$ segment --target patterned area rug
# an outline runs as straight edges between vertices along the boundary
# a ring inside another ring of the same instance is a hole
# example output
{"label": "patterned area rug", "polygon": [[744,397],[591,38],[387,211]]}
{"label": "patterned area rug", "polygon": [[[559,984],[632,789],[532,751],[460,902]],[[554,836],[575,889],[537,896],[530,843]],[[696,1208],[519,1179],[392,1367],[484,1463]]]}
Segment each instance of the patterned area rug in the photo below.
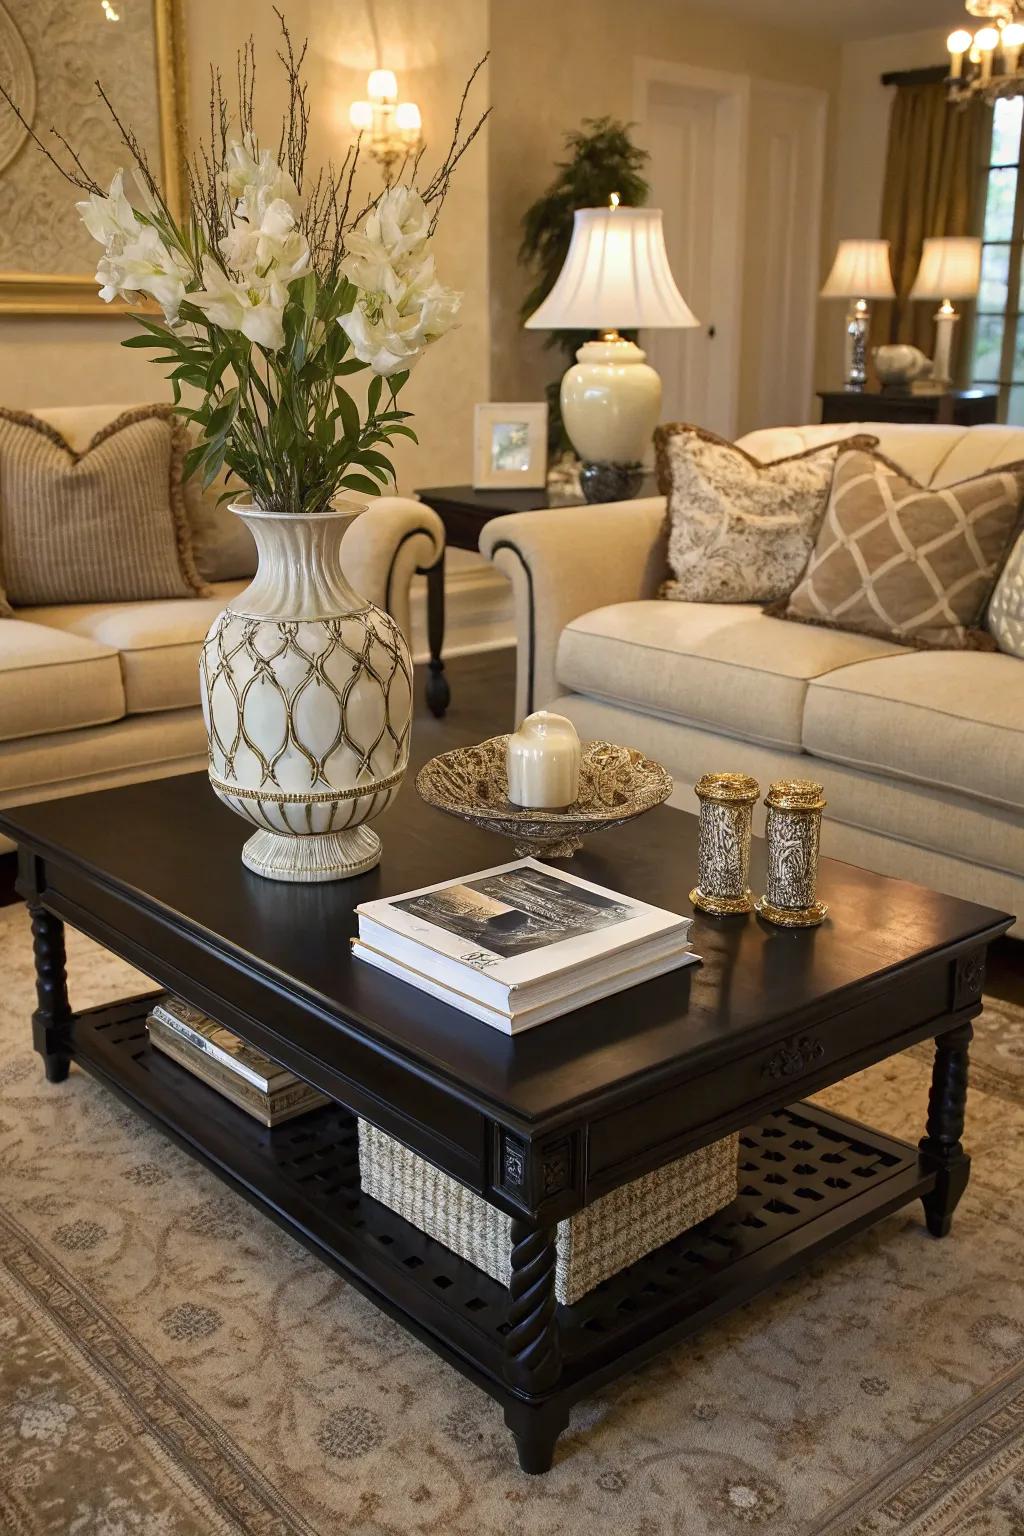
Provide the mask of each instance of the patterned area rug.
{"label": "patterned area rug", "polygon": [[[547,1478],[521,1475],[499,1409],[83,1073],[50,1088],[28,1044],[33,972],[23,909],[0,911],[0,1530],[20,1536],[400,1536],[743,1536],[1023,1536],[1024,1516],[1024,1013],[997,1006],[982,1024],[968,1126],[975,1173],[948,1241],[929,1239],[916,1208],[895,1215],[778,1289],[579,1407]],[[831,1106],[910,1139],[921,1132],[929,1063],[915,1051],[824,1094]],[[137,975],[88,941],[69,934],[72,1001],[81,1006],[140,989]]]}

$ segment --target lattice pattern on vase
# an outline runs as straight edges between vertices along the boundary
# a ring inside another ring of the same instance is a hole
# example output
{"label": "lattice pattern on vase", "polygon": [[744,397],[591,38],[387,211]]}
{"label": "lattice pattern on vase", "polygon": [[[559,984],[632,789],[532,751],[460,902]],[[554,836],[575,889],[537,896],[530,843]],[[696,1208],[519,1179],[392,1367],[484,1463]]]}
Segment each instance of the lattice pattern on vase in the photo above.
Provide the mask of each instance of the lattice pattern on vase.
{"label": "lattice pattern on vase", "polygon": [[222,799],[260,828],[303,835],[340,831],[375,817],[387,806],[401,782],[408,764],[413,673],[404,637],[390,616],[368,605],[362,611],[339,618],[293,621],[257,619],[225,610],[206,639],[201,662],[208,707],[211,782]]}
{"label": "lattice pattern on vase", "polygon": [[[617,1188],[558,1225],[555,1292],[558,1302],[571,1305],[603,1281],[734,1201],[738,1190],[738,1137],[733,1134]],[[363,1191],[505,1286],[510,1278],[511,1218],[382,1131],[359,1120],[360,1178]]]}

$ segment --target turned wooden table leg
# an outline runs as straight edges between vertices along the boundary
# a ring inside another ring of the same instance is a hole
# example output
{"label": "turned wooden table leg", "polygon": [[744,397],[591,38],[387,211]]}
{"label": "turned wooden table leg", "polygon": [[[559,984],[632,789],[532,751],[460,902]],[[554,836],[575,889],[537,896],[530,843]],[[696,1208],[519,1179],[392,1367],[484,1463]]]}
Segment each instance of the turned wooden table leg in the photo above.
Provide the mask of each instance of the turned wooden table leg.
{"label": "turned wooden table leg", "polygon": [[950,1230],[953,1213],[969,1182],[970,1160],[960,1140],[963,1132],[968,1082],[968,1055],[973,1029],[969,1022],[936,1038],[936,1046],[925,1136],[920,1143],[920,1151],[936,1166],[937,1180],[935,1189],[923,1198],[927,1227],[934,1237],[946,1236]]}
{"label": "turned wooden table leg", "polygon": [[[514,1219],[511,1223],[512,1246],[508,1320],[510,1327],[506,1339],[506,1376],[510,1385],[531,1397],[550,1392],[556,1387],[562,1373],[555,1297],[556,1229]],[[556,1401],[533,1403],[518,1401],[505,1407],[505,1421],[515,1437],[521,1469],[529,1473],[545,1473],[551,1466],[555,1443],[567,1420],[567,1409]]]}
{"label": "turned wooden table leg", "polygon": [[426,686],[426,700],[431,713],[438,718],[444,717],[450,701],[450,689],[442,656],[445,628],[445,558],[443,550],[436,564],[426,570],[427,596],[427,622],[429,653],[428,672]]}
{"label": "turned wooden table leg", "polygon": [[43,1056],[46,1079],[51,1082],[62,1082],[68,1075],[72,1050],[72,1015],[66,986],[66,957],[63,922],[39,904],[30,904],[36,979],[37,1006],[32,1019],[34,1048]]}

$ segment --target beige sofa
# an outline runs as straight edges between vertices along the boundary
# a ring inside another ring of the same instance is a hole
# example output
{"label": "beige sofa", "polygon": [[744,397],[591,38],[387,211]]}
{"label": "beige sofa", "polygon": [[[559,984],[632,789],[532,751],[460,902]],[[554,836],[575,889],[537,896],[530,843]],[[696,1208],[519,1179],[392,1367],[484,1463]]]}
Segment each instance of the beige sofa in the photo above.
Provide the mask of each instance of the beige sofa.
{"label": "beige sofa", "polygon": [[[18,609],[14,618],[0,620],[0,807],[204,768],[208,752],[198,699],[198,660],[201,643],[216,613],[246,585],[246,564],[255,562],[251,542],[236,542],[229,548],[199,545],[199,564],[205,577],[228,570],[239,579],[212,581],[213,597],[97,605],[83,604]],[[400,498],[381,498],[351,527],[344,544],[347,574],[358,591],[389,611],[409,633],[409,592],[413,574],[434,564],[443,550],[443,526],[435,513],[421,503]],[[75,450],[84,448],[95,432],[125,409],[120,405],[38,410],[36,414],[55,426]],[[208,529],[229,524],[210,499],[199,511]],[[0,838],[0,852],[11,846]]]}
{"label": "beige sofa", "polygon": [[[735,769],[753,773],[764,787],[774,777],[797,774],[821,779],[829,796],[824,849],[835,857],[1024,915],[1024,661],[1005,654],[911,650],[875,639],[767,617],[758,606],[679,603],[655,600],[665,569],[664,500],[651,500],[520,514],[493,520],[482,533],[480,548],[512,581],[517,609],[518,675],[515,715],[546,706],[572,717],[582,735],[634,744],[664,762],[676,778],[675,802],[693,810],[692,785],[706,770]],[[1002,427],[897,426],[863,423],[756,431],[740,442],[764,461],[843,435],[868,430],[879,436],[881,449],[924,483],[940,486],[1024,456],[1024,430]]]}

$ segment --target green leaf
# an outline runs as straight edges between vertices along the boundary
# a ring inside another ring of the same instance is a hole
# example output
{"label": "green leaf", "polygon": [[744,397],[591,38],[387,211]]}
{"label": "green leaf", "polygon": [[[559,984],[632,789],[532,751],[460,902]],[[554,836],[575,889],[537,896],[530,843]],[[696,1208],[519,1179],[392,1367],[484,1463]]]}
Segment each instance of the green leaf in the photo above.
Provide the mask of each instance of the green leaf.
{"label": "green leaf", "polygon": [[378,484],[366,476],[358,474],[351,474],[341,479],[340,484],[343,487],[356,490],[371,495],[380,495]]}
{"label": "green leaf", "polygon": [[407,426],[397,423],[389,426],[386,430],[386,437],[390,440],[391,437],[397,434],[407,437],[413,442],[418,444],[419,440],[417,435],[413,429]]}
{"label": "green leaf", "polygon": [[358,410],[353,399],[339,386],[335,386],[335,392],[344,436],[353,441],[358,440],[360,433],[360,422]]}
{"label": "green leaf", "polygon": [[376,375],[369,386],[367,393],[367,405],[369,414],[374,415],[380,400],[383,386],[383,381],[380,375]]}
{"label": "green leaf", "polygon": [[338,364],[335,370],[336,375],[346,375],[365,370],[369,365],[356,358],[352,358],[345,360]]}
{"label": "green leaf", "polygon": [[404,370],[390,376],[388,382],[393,400],[408,380],[409,376],[409,370]]}

